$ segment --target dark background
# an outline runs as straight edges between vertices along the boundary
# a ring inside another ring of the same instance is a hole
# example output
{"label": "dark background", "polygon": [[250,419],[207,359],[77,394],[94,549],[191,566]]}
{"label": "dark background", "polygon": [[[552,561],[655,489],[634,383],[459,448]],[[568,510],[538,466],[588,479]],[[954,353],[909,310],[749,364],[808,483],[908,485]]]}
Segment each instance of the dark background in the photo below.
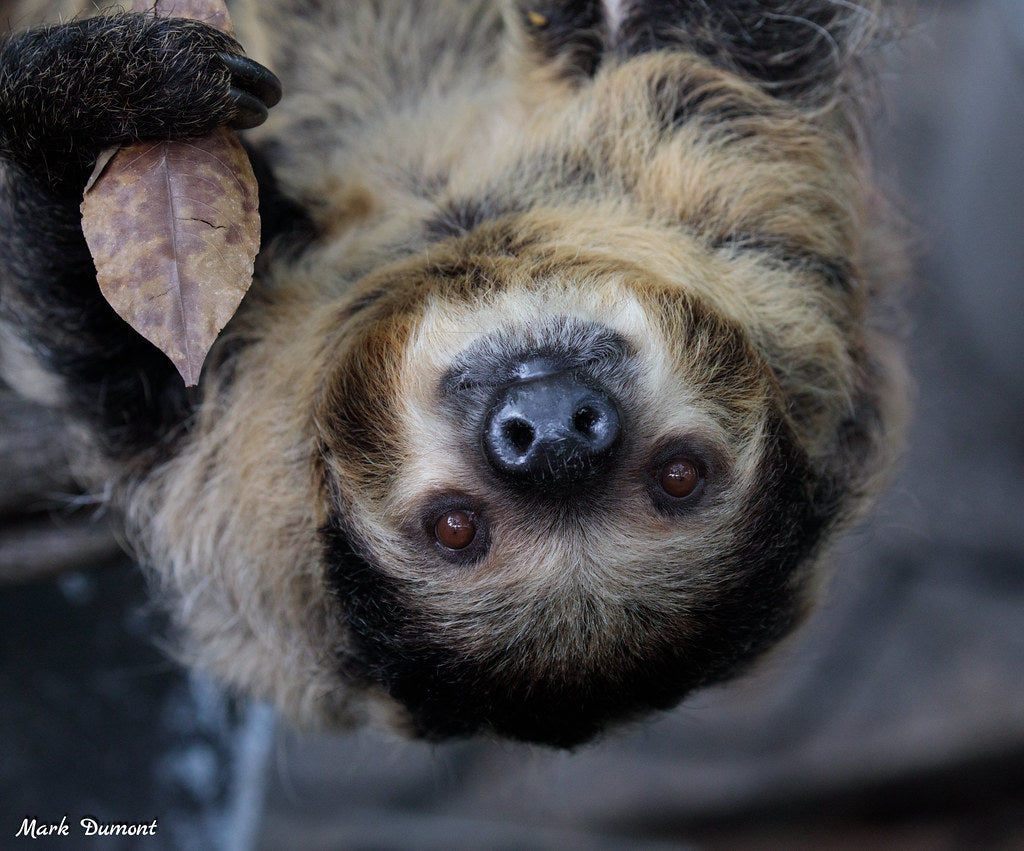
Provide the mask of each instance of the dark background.
{"label": "dark background", "polygon": [[[67,812],[75,837],[78,819],[160,823],[158,836],[134,841],[141,848],[387,849],[420,848],[904,848],[909,849],[1024,848],[1024,331],[1024,4],[1017,0],[923,3],[919,24],[891,59],[885,120],[876,136],[877,162],[887,188],[903,198],[917,260],[910,295],[910,356],[917,389],[910,444],[894,486],[871,521],[840,544],[827,600],[809,627],[751,678],[701,695],[661,719],[629,729],[573,754],[478,742],[429,747],[366,731],[340,736],[296,736],[261,706],[233,706],[207,681],[181,672],[158,647],[160,616],[146,607],[144,582],[118,551],[95,505],[82,504],[66,471],[59,422],[0,388],[0,569],[52,576],[0,588],[0,849],[21,845],[13,836],[26,816],[57,822]],[[86,847],[80,836],[51,847]]]}

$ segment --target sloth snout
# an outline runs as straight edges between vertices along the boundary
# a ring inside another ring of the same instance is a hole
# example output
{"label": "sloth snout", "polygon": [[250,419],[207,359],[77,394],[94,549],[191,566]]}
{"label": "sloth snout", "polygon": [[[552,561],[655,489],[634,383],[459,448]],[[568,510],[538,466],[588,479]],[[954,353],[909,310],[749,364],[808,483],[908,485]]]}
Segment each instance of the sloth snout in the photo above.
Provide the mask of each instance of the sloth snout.
{"label": "sloth snout", "polygon": [[515,381],[499,389],[493,398],[483,426],[483,446],[489,464],[498,474],[511,483],[530,489],[551,488],[573,484],[597,475],[607,468],[621,435],[621,420],[617,403],[605,390],[569,372],[553,372]]}

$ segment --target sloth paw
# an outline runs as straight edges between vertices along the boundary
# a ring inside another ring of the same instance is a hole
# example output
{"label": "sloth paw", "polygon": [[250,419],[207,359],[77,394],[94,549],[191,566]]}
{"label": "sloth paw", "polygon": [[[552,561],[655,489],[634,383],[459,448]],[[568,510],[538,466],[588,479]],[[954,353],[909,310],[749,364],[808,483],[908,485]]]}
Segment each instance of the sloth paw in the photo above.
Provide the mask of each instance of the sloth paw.
{"label": "sloth paw", "polygon": [[25,31],[0,43],[0,114],[6,118],[0,126],[0,154],[54,187],[79,185],[95,157],[105,147],[147,139],[171,139],[203,135],[222,125],[244,130],[262,123],[281,96],[281,84],[269,70],[242,55],[242,47],[232,38],[198,21],[130,14],[118,14]]}

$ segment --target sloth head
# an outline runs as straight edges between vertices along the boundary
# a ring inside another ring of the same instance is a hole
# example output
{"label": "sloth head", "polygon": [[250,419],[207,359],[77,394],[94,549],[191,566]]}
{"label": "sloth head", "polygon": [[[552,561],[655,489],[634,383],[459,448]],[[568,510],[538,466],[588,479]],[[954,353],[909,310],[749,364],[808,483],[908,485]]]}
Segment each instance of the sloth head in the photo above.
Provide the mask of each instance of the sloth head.
{"label": "sloth head", "polygon": [[784,399],[772,371],[739,327],[695,293],[628,262],[530,237],[521,221],[514,229],[497,227],[371,277],[334,317],[333,366],[316,408],[327,518],[323,531],[338,614],[347,631],[339,661],[343,671],[400,703],[414,732],[432,739],[486,732],[567,747],[590,738],[608,723],[672,705],[692,689],[732,676],[792,629],[806,609],[814,558],[831,519],[830,501],[786,419]]}

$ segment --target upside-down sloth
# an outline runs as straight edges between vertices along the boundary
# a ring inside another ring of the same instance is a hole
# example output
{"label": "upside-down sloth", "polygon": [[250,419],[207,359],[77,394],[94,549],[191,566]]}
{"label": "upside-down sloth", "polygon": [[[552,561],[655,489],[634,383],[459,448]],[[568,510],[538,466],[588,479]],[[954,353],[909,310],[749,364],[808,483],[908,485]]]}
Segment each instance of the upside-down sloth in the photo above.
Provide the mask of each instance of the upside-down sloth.
{"label": "upside-down sloth", "polygon": [[[566,747],[744,670],[807,616],[831,542],[878,490],[900,441],[901,358],[879,319],[893,254],[865,162],[859,122],[866,61],[883,28],[880,3],[656,0],[337,0],[240,0],[231,5],[238,42],[200,23],[119,12],[13,33],[0,48],[0,309],[5,377],[21,391],[59,406],[80,426],[90,481],[122,509],[129,539],[180,629],[181,654],[242,691],[271,700],[300,723],[333,726],[376,721],[431,739],[486,733]],[[240,128],[260,183],[263,240],[252,288],[207,361],[198,390],[188,390],[169,361],[116,316],[100,295],[78,215],[84,182],[101,148],[134,139],[191,137],[222,125]]]}

